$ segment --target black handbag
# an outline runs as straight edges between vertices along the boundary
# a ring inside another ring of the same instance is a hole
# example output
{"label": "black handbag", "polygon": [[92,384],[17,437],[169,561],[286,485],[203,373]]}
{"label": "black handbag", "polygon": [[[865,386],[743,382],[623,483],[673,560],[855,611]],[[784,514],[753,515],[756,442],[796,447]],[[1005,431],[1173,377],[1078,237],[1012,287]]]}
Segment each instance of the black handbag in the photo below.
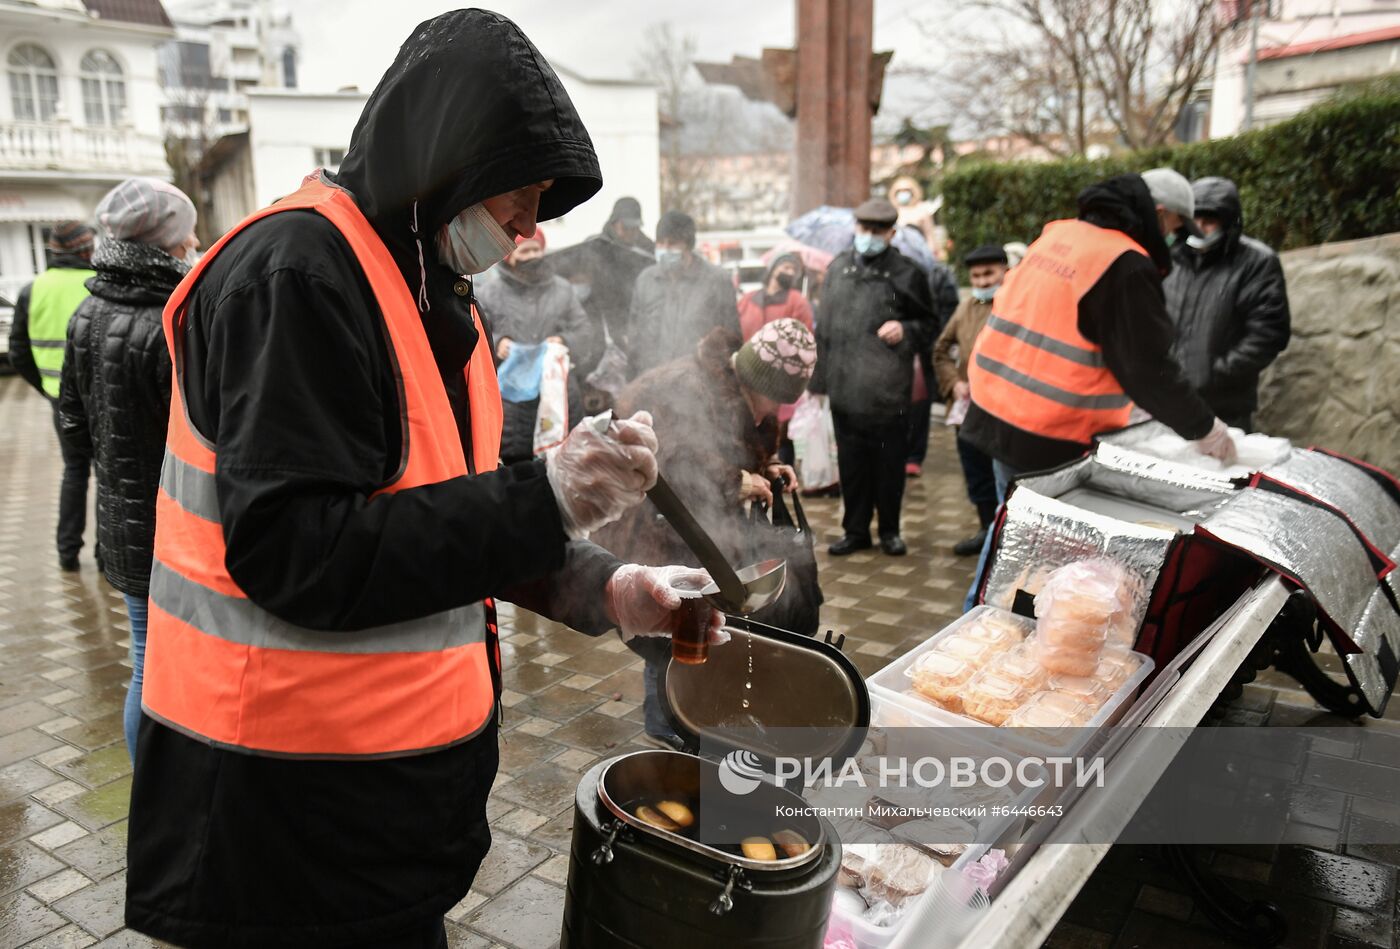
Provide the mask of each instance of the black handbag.
{"label": "black handbag", "polygon": [[[751,618],[765,624],[806,636],[815,636],[820,626],[820,608],[824,600],[819,581],[814,538],[798,495],[784,496],[782,479],[772,481],[773,501],[771,506],[755,503],[751,508],[752,563],[780,557],[788,562],[785,588],[778,600],[753,614]],[[788,512],[786,498],[791,498],[793,513]]]}

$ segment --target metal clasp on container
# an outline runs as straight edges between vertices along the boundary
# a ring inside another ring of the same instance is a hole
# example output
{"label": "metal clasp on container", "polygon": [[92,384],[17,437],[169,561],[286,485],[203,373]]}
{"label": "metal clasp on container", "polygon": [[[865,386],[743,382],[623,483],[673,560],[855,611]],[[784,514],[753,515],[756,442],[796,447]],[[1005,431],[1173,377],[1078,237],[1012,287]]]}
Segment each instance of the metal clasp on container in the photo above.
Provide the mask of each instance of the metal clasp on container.
{"label": "metal clasp on container", "polygon": [[624,830],[626,825],[620,821],[613,821],[600,827],[607,833],[606,839],[591,855],[592,862],[599,867],[611,863],[614,858],[613,847],[617,839]]}
{"label": "metal clasp on container", "polygon": [[743,868],[736,866],[729,866],[724,888],[714,901],[709,905],[709,911],[713,914],[719,916],[724,915],[732,909],[734,904],[732,894],[736,887],[749,892],[752,888],[752,884],[745,876]]}

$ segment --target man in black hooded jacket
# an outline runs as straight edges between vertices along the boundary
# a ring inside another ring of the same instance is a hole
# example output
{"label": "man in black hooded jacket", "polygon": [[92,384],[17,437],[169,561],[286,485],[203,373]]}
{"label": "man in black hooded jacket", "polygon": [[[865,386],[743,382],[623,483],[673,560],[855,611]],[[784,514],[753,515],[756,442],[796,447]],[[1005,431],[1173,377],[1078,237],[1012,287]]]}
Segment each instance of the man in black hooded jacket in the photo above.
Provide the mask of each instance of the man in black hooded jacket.
{"label": "man in black hooded jacket", "polygon": [[1188,380],[1227,424],[1250,432],[1257,404],[1259,375],[1286,347],[1290,337],[1290,313],[1284,275],[1277,253],[1244,233],[1239,193],[1233,181],[1219,177],[1205,177],[1193,183],[1196,225],[1201,232],[1173,248],[1174,268],[1164,284],[1168,311],[1176,325],[1176,341],[1173,352]]}
{"label": "man in black hooded jacket", "polygon": [[[286,210],[253,222],[215,253],[187,297],[177,371],[191,426],[217,448],[214,478],[228,574],[252,603],[281,622],[323,634],[397,625],[496,595],[593,635],[627,625],[631,609],[652,609],[664,599],[657,577],[574,538],[584,491],[606,491],[606,482],[581,480],[570,493],[554,461],[532,461],[374,496],[395,478],[406,455],[404,377],[423,366],[396,365],[386,342],[386,324],[355,252],[335,225],[312,210]],[[510,672],[491,668],[497,712],[476,736],[441,749],[378,757],[292,758],[230,750],[143,715],[129,821],[126,919],[130,927],[184,947],[446,947],[443,915],[465,895],[491,842],[484,806],[496,773],[500,689],[515,683]],[[440,242],[466,213],[485,208],[504,238],[533,233],[535,220],[560,216],[598,191],[602,180],[591,141],[553,70],[513,22],[492,13],[468,9],[438,16],[415,29],[365,107],[338,175],[321,179],[346,191],[393,259],[416,305],[466,455],[471,456],[471,411],[463,369],[480,339],[469,306],[473,291],[465,253]],[[612,478],[644,485],[656,443],[645,421],[637,421],[631,444],[601,446],[614,456]],[[500,217],[492,206],[504,197],[511,211]]]}

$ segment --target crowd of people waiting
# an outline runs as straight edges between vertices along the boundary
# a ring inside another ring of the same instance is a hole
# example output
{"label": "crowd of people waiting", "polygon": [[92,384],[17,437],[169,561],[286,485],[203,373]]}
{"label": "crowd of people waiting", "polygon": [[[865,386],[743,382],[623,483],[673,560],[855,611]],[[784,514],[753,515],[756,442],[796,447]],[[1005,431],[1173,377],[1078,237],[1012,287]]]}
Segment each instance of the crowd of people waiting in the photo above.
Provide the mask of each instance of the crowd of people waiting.
{"label": "crowd of people waiting", "polygon": [[[814,274],[796,249],[773,253],[759,287],[740,295],[730,274],[696,252],[696,222],[680,210],[661,215],[654,243],[644,232],[639,201],[620,198],[601,234],[548,257],[545,230],[522,237],[476,293],[502,383],[504,420],[500,459],[508,464],[527,460],[558,444],[584,412],[612,406],[625,415],[644,410],[665,421],[659,459],[706,524],[737,558],[753,556],[749,509],[801,488],[786,427],[805,391],[832,417],[843,507],[842,534],[828,548],[833,557],[872,547],[872,518],[882,552],[904,555],[900,515],[906,477],[918,477],[928,449],[933,399],[942,403],[980,529],[952,548],[959,557],[982,552],[999,503],[1015,473],[1050,466],[1077,454],[1094,431],[1125,420],[1135,404],[1193,440],[1220,439],[1225,426],[1251,430],[1260,373],[1288,343],[1290,312],[1276,254],[1244,233],[1239,191],[1227,178],[1203,178],[1193,185],[1168,168],[1102,182],[1081,194],[1079,221],[1052,223],[1046,232],[1079,226],[1072,243],[1082,250],[1104,232],[1120,236],[1101,250],[1093,281],[1054,303],[1056,288],[1017,280],[1013,299],[1001,294],[1013,261],[999,243],[978,247],[961,258],[971,290],[961,297],[950,266],[918,267],[894,245],[902,210],[881,197],[856,207],[850,246]],[[115,188],[97,210],[98,229],[66,221],[51,231],[49,268],[20,294],[9,348],[15,368],[51,402],[64,462],[57,535],[59,564],[76,571],[84,527],[89,466],[97,470],[99,509],[97,560],[103,573],[127,598],[136,663],[127,705],[128,741],[134,751],[155,505],[169,400],[170,364],[160,326],[160,308],[185,272],[194,247],[194,206],[179,190],[153,179],[133,179]],[[653,565],[687,562],[692,556],[644,506],[603,531],[598,540],[618,556]],[[1084,378],[1062,373],[1067,346],[1084,349],[1112,382],[1093,391],[1116,401],[1106,417],[1045,395],[1084,388]],[[636,650],[648,658],[648,734],[673,743],[654,691],[664,650],[638,640]],[[1036,346],[1026,327],[1067,306],[1049,345]],[[973,392],[974,352],[990,322],[993,332],[981,354],[982,394]],[[1026,250],[1035,269],[1044,238]]]}

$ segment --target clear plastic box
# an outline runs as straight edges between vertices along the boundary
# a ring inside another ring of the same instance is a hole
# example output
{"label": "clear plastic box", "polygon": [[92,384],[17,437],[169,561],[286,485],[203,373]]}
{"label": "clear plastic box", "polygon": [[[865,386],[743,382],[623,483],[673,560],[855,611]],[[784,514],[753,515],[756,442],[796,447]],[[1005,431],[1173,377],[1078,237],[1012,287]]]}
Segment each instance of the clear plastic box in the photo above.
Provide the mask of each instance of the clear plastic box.
{"label": "clear plastic box", "polygon": [[[1029,635],[1034,631],[1035,621],[982,604],[960,617],[922,644],[869,677],[867,681],[871,694],[917,713],[920,718],[930,724],[967,727],[994,727],[941,706],[924,698],[914,690],[910,670],[920,658],[969,625],[990,614],[993,622],[1011,622],[1019,625]],[[1110,645],[1104,654],[1122,657],[1125,665],[1136,660],[1137,666],[1090,719],[1082,724],[1085,729],[1095,729],[1119,720],[1154,667],[1152,659],[1146,655]]]}

